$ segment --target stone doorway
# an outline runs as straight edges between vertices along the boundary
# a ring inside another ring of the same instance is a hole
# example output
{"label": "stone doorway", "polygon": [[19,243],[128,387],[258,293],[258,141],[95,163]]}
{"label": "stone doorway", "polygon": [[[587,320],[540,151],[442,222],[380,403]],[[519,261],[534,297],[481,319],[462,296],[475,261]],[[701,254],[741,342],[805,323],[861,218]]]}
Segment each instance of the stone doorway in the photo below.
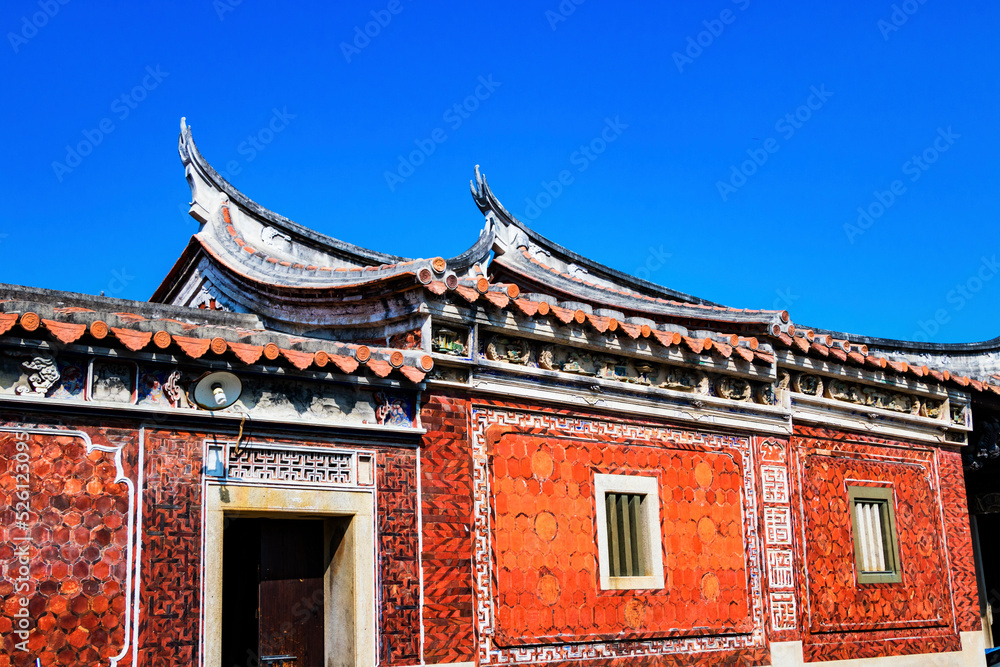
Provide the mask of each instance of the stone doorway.
{"label": "stone doorway", "polygon": [[373,495],[368,492],[208,484],[206,491],[204,663],[206,667],[333,667],[375,665]]}

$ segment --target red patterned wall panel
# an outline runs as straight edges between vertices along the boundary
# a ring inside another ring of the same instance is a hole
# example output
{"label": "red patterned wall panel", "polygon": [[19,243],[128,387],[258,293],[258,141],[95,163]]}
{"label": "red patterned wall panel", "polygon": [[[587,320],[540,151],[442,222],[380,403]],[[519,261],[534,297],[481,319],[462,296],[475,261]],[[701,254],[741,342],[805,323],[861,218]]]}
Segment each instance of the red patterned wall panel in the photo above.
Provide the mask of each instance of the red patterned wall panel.
{"label": "red patterned wall panel", "polygon": [[[766,662],[761,580],[754,455],[749,438],[708,434],[656,425],[546,411],[481,405],[472,408],[476,524],[475,579],[480,664],[509,663],[556,663],[585,660],[607,665],[627,656],[632,664],[698,663],[739,661]],[[666,587],[662,590],[628,591],[599,590],[593,482],[594,473],[654,475],[659,479]]]}
{"label": "red patterned wall panel", "polygon": [[425,635],[424,658],[430,664],[474,660],[474,627],[472,578],[472,461],[468,440],[468,424],[467,403],[464,399],[436,395],[427,398],[422,409],[422,424],[428,431],[424,438],[421,454],[424,598],[423,619]]}
{"label": "red patterned wall panel", "polygon": [[953,450],[940,450],[937,454],[945,530],[952,575],[956,620],[959,631],[978,631],[982,629],[979,596],[976,578],[965,484],[961,453]]}
{"label": "red patterned wall panel", "polygon": [[114,658],[130,662],[133,614],[135,533],[130,531],[135,518],[136,494],[135,458],[137,447],[135,430],[84,426],[77,430],[45,424],[8,424],[0,429],[0,613],[0,665],[34,665],[37,658],[44,665],[106,665]]}
{"label": "red patterned wall panel", "polygon": [[145,489],[143,507],[142,592],[143,608],[139,642],[141,664],[148,667],[170,667],[183,664],[194,664],[199,660],[200,642],[200,612],[202,489],[202,443],[204,435],[170,431],[152,432],[146,434]]}
{"label": "red patterned wall panel", "polygon": [[[742,483],[740,471],[731,454],[670,449],[669,442],[621,444],[560,439],[551,435],[504,434],[495,443],[491,458],[491,485],[493,492],[493,544],[497,566],[497,620],[494,639],[501,646],[579,641],[609,641],[620,638],[624,629],[637,639],[685,634],[698,635],[748,632],[752,629],[742,521]],[[660,493],[661,550],[666,578],[664,589],[643,591],[601,591],[597,566],[597,533],[593,480],[595,474],[657,476]]]}
{"label": "red patterned wall panel", "polygon": [[[959,650],[960,642],[952,611],[953,601],[969,595],[955,595],[956,585],[968,586],[952,577],[946,531],[942,518],[942,481],[939,477],[939,449],[798,426],[793,443],[801,489],[803,559],[807,570],[800,587],[806,661]],[[892,487],[903,581],[895,584],[857,584],[847,484]],[[955,484],[953,471],[944,485]],[[968,542],[968,527],[962,533]]]}
{"label": "red patterned wall panel", "polygon": [[416,453],[412,450],[385,449],[378,452],[378,492],[377,504],[378,520],[377,543],[380,584],[379,597],[380,663],[386,665],[407,665],[419,662],[420,652],[419,585],[416,504]]}

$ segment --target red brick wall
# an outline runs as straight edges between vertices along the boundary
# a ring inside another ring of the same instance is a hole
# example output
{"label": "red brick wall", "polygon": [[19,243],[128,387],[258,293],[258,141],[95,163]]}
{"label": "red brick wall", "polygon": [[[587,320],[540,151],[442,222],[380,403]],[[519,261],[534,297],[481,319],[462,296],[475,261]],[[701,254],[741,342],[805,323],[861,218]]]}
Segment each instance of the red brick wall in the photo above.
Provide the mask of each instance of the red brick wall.
{"label": "red brick wall", "polygon": [[[731,453],[672,449],[667,442],[635,442],[627,444],[563,439],[541,434],[503,434],[493,447],[491,459],[495,552],[497,560],[497,626],[494,639],[500,646],[577,641],[635,639],[683,634],[700,635],[750,631],[752,627],[748,606],[749,597],[742,514],[743,486],[739,468]],[[665,587],[657,590],[623,591],[600,590],[593,480],[595,474],[656,476],[660,490],[660,516]]]}
{"label": "red brick wall", "polygon": [[[482,661],[530,664],[764,664],[770,659],[763,640],[764,608],[759,576],[760,556],[753,443],[746,437],[707,433],[656,423],[496,402],[478,402],[470,408],[474,475],[490,484],[477,483],[473,490],[476,525],[474,581],[478,616],[477,657]],[[654,475],[659,479],[666,584],[662,590],[600,590],[593,485],[594,473]]]}
{"label": "red brick wall", "polygon": [[[33,665],[37,656],[44,665],[91,665],[119,654],[132,634],[125,626],[132,621],[132,598],[126,594],[130,575],[127,564],[129,501],[128,484],[116,481],[115,453],[100,450],[120,448],[122,472],[135,488],[138,484],[139,431],[132,426],[80,419],[73,423],[25,423],[22,417],[16,422],[0,421],[0,425],[83,431],[94,445],[88,454],[85,438],[59,433],[24,436],[0,430],[0,667]],[[139,664],[150,667],[198,664],[200,646],[201,583],[202,461],[203,441],[209,434],[149,429],[146,433],[141,525],[141,551],[133,544],[141,584],[138,629]],[[378,630],[382,665],[414,664],[419,661],[419,574],[417,565],[416,480],[416,450],[384,447],[377,450]],[[26,612],[30,628],[26,652],[16,650],[16,622]],[[20,591],[19,545],[26,544],[29,573],[24,592]],[[27,517],[18,516],[18,484],[23,481],[28,486]],[[22,517],[30,528],[26,535],[13,524]],[[321,446],[331,444],[294,438],[295,443]],[[26,479],[16,466],[26,457]],[[119,664],[131,664],[131,646]],[[271,439],[254,437],[260,443]]]}
{"label": "red brick wall", "polygon": [[472,585],[472,461],[468,437],[467,400],[445,395],[426,396],[421,414],[422,424],[428,430],[421,449],[421,471],[423,535],[424,617],[425,638],[424,657],[427,663],[474,660],[474,619]]}
{"label": "red brick wall", "polygon": [[[116,482],[115,454],[99,450],[123,447],[122,470],[127,476],[134,477],[135,432],[121,429],[85,427],[94,448],[88,453],[86,439],[78,436],[0,432],[0,565],[3,569],[0,587],[0,665],[34,665],[37,657],[44,664],[91,665],[119,654],[124,646],[126,611],[131,608],[126,592],[130,574],[125,564],[129,541],[128,526],[129,494],[125,485]],[[18,624],[26,616],[29,628],[27,637],[15,635]],[[25,578],[19,568],[25,560],[30,571]],[[26,638],[27,653],[16,645]],[[21,492],[26,484],[29,490],[27,498]]]}
{"label": "red brick wall", "polygon": [[420,626],[419,621],[419,577],[417,557],[418,548],[416,506],[416,453],[412,450],[388,449],[378,451],[378,533],[376,537],[381,585],[379,595],[380,665],[410,665],[419,663]]}
{"label": "red brick wall", "polygon": [[142,591],[142,610],[139,646],[141,664],[150,667],[170,667],[183,664],[196,664],[199,658],[201,601],[202,443],[205,435],[172,431],[148,431],[146,435],[145,460],[145,491],[143,500]]}
{"label": "red brick wall", "polygon": [[[798,427],[793,442],[801,491],[803,534],[802,557],[807,569],[799,590],[803,605],[801,621],[807,661],[959,650],[959,631],[970,627],[970,608],[976,595],[959,454],[949,451],[845,433]],[[895,515],[902,571],[901,583],[857,585],[852,530],[846,484],[892,486],[895,496]],[[952,607],[959,612],[962,623],[958,623]],[[948,512],[942,512],[942,503],[948,503]]]}

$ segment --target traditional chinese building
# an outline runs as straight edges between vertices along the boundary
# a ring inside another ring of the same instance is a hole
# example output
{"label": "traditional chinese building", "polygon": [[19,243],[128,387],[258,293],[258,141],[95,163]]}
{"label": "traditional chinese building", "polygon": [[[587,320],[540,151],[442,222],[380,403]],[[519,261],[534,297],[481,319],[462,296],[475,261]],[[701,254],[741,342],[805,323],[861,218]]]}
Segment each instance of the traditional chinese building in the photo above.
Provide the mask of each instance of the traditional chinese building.
{"label": "traditional chinese building", "polygon": [[472,195],[486,223],[470,249],[455,258],[408,259],[365,249],[314,232],[256,204],[221,178],[199,153],[183,121],[179,149],[200,228],[148,303],[12,286],[0,286],[0,598],[0,665],[280,666],[498,664],[563,665],[980,665],[992,640],[989,602],[1000,574],[991,557],[1000,550],[992,525],[1000,503],[992,462],[1000,457],[1000,339],[979,345],[932,345],[883,340],[796,326],[787,312],[724,307],[623,274],[546,239],[506,212],[477,169]]}

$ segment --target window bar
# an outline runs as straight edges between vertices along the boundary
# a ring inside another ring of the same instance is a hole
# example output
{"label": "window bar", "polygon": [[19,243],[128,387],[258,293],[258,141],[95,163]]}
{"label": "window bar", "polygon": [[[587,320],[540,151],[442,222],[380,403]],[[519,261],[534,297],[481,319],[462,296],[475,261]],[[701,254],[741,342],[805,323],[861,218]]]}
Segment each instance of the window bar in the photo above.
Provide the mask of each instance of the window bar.
{"label": "window bar", "polygon": [[643,576],[645,573],[645,567],[643,561],[643,555],[639,547],[640,507],[642,496],[637,494],[629,497],[631,513],[631,525],[634,527],[630,534],[633,557],[633,576]]}
{"label": "window bar", "polygon": [[882,508],[880,503],[872,503],[874,535],[875,536],[874,545],[876,549],[877,562],[879,571],[887,571],[885,559],[885,543],[882,532]]}
{"label": "window bar", "polygon": [[876,505],[870,502],[865,504],[868,523],[868,533],[870,556],[870,571],[879,571],[878,554],[878,546],[876,530]]}
{"label": "window bar", "polygon": [[630,514],[630,496],[622,493],[619,497],[619,501],[622,517],[622,528],[621,541],[624,553],[624,576],[635,576],[634,564],[634,560],[631,537],[633,532],[633,527]]}
{"label": "window bar", "polygon": [[617,505],[615,494],[607,494],[606,499],[608,527],[609,551],[611,556],[610,569],[610,575],[616,577],[621,575],[619,551]]}
{"label": "window bar", "polygon": [[871,571],[871,557],[869,529],[870,525],[868,519],[867,507],[865,503],[858,502],[855,505],[857,520],[857,524],[862,551],[862,571]]}

